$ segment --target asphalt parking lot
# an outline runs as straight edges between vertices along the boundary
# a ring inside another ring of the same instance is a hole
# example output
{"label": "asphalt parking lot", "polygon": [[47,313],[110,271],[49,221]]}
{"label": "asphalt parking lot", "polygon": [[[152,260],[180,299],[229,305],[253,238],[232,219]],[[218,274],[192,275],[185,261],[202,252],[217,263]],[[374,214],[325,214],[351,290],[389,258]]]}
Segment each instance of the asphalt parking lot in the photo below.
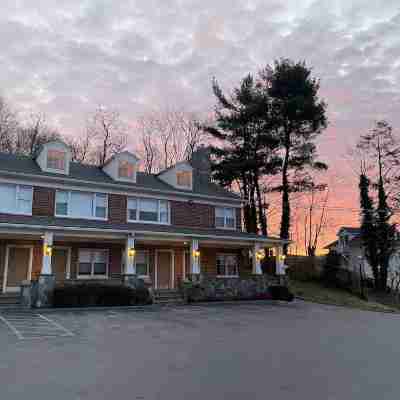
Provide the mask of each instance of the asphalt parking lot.
{"label": "asphalt parking lot", "polygon": [[0,311],[0,383],[2,400],[31,399],[155,399],[245,399],[377,399],[397,399],[400,394],[398,367],[400,360],[400,315],[383,314],[319,305],[297,301],[291,304],[250,303],[183,306],[145,309],[145,311],[123,310],[60,311],[47,313],[17,313],[13,311]]}

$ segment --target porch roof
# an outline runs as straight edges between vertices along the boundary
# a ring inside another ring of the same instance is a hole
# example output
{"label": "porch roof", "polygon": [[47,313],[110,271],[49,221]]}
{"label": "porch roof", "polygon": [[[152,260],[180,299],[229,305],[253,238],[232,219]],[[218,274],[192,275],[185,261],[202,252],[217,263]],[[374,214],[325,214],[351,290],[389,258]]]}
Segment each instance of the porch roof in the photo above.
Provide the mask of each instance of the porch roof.
{"label": "porch roof", "polygon": [[69,232],[78,231],[81,233],[90,232],[93,234],[96,232],[110,234],[125,234],[133,233],[146,236],[153,236],[176,237],[204,239],[232,240],[248,242],[261,242],[267,244],[283,244],[289,242],[275,237],[264,236],[233,230],[204,229],[200,228],[178,227],[170,225],[165,225],[138,223],[127,223],[111,224],[106,221],[79,219],[45,217],[41,216],[5,215],[0,214],[0,230],[12,230],[25,229],[43,232],[46,230],[51,230],[57,232]]}

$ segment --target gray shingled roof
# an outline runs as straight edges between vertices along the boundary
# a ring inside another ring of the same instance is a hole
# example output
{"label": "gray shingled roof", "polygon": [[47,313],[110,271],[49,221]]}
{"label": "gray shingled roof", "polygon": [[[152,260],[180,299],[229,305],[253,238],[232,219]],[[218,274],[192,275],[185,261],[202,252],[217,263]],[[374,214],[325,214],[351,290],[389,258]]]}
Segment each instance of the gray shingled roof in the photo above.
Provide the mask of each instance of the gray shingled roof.
{"label": "gray shingled roof", "polygon": [[[41,170],[36,161],[29,157],[25,156],[2,153],[0,153],[0,172],[3,171],[18,173],[34,174],[40,176],[59,176],[62,180],[66,175],[45,172]],[[121,183],[115,181],[105,173],[99,167],[72,162],[70,165],[70,173],[68,177],[74,179],[81,181],[88,181],[101,184],[114,184],[116,187],[121,186]],[[157,175],[138,172],[137,177],[137,183],[123,183],[123,186],[130,186],[133,188],[147,188],[152,190],[181,192],[183,194],[188,191],[178,189],[171,186],[159,179]],[[205,182],[195,179],[192,193],[202,195],[224,197],[231,200],[239,200],[240,198],[237,194],[226,190],[210,182]]]}
{"label": "gray shingled roof", "polygon": [[157,225],[141,223],[127,223],[111,224],[105,221],[65,218],[59,218],[39,216],[9,215],[0,214],[0,227],[7,224],[18,225],[25,225],[36,226],[45,228],[50,226],[52,227],[56,226],[60,228],[75,228],[81,230],[96,228],[104,230],[104,232],[116,230],[125,231],[141,231],[151,233],[155,235],[165,233],[170,233],[195,236],[209,236],[213,237],[218,236],[224,237],[228,236],[240,240],[249,240],[256,239],[276,241],[281,239],[273,237],[267,237],[239,231],[211,229],[206,229],[187,227],[178,227],[170,225]]}

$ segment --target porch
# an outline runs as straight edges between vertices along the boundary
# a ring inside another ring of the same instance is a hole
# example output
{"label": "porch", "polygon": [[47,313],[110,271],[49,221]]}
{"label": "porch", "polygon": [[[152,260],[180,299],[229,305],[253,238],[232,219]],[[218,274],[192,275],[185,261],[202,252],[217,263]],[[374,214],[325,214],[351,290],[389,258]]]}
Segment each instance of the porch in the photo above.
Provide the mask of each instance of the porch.
{"label": "porch", "polygon": [[244,278],[262,274],[261,262],[274,268],[277,263],[281,263],[281,243],[272,243],[263,246],[253,241],[184,237],[165,237],[155,234],[140,234],[132,233],[120,235],[88,232],[75,232],[44,231],[40,232],[14,232],[0,233],[0,288],[2,293],[18,293],[22,284],[38,281],[40,276],[51,276],[57,286],[76,281],[103,281],[120,283],[130,276],[142,279],[148,287],[156,289],[177,289],[184,280],[201,279],[222,280]]}

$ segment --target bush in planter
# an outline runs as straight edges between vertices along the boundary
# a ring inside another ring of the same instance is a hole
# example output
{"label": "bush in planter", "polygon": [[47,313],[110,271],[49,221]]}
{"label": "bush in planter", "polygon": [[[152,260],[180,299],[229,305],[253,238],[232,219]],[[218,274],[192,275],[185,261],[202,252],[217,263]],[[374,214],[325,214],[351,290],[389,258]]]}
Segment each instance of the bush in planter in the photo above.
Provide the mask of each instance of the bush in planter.
{"label": "bush in planter", "polygon": [[275,300],[293,301],[294,297],[294,296],[289,290],[286,286],[283,286],[278,285],[274,286],[270,286],[269,288],[269,292],[272,299]]}
{"label": "bush in planter", "polygon": [[68,285],[60,287],[56,287],[54,291],[53,303],[55,307],[71,307],[94,306],[127,306],[132,305],[147,304],[151,303],[151,298],[147,288],[134,289],[121,285],[109,285],[102,283],[81,283],[74,285]]}

